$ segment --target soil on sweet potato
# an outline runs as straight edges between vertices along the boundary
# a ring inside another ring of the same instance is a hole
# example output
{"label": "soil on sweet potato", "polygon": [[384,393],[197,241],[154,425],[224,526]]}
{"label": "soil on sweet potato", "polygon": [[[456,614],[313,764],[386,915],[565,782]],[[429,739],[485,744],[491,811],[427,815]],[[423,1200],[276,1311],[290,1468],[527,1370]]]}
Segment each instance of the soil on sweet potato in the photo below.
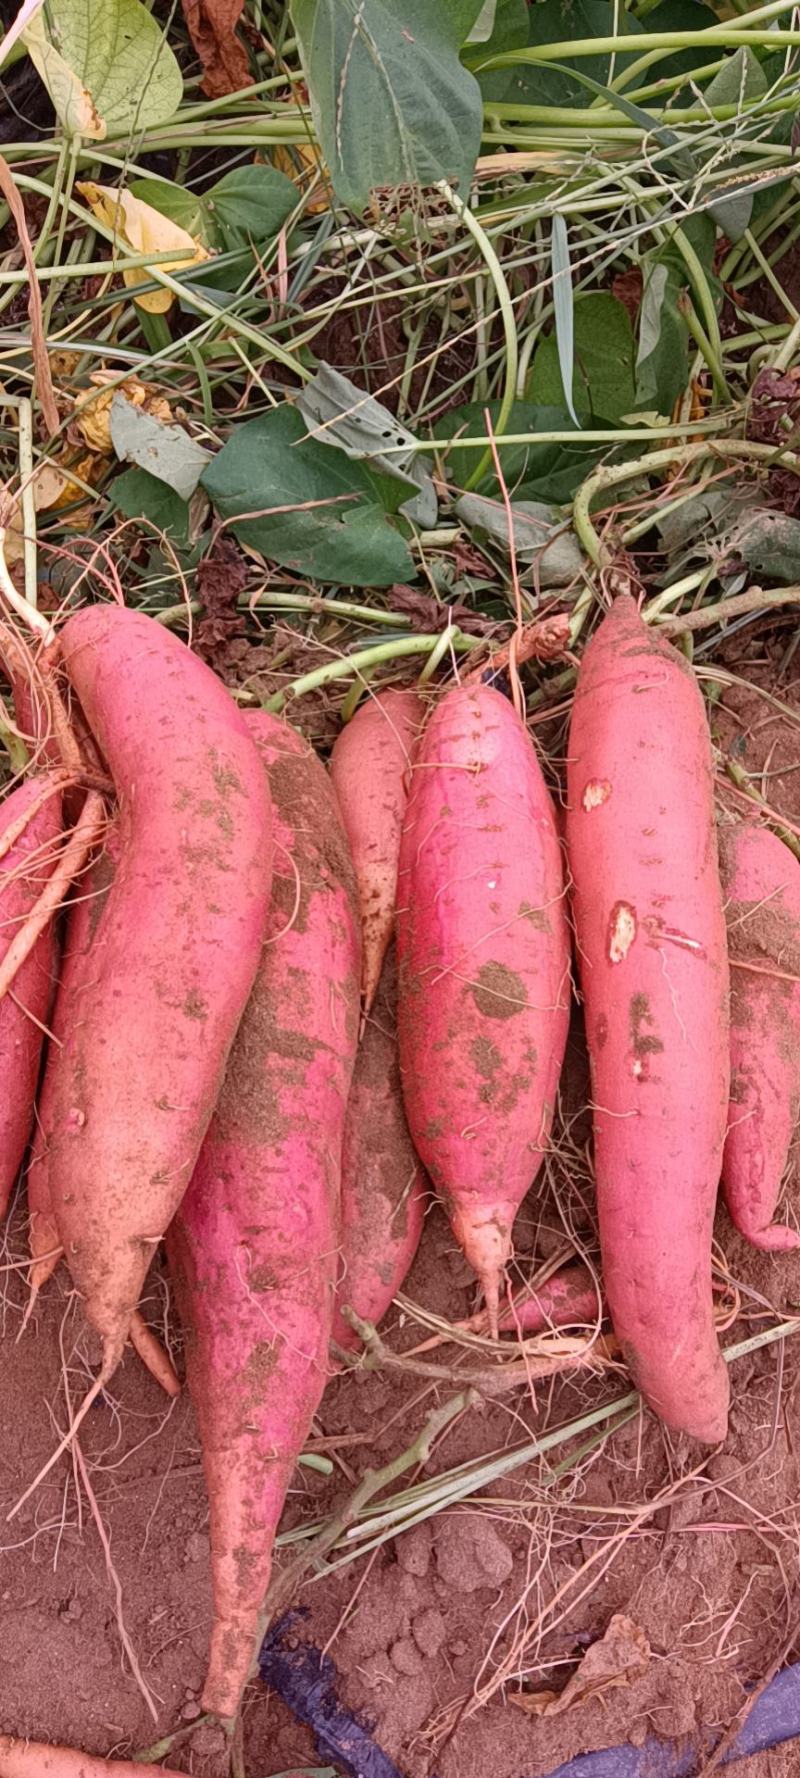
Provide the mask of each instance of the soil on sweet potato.
{"label": "soil on sweet potato", "polygon": [[[340,1673],[342,1700],[374,1725],[374,1734],[406,1778],[541,1778],[576,1752],[657,1735],[695,1738],[726,1728],[785,1640],[794,1608],[800,1497],[800,1352],[791,1340],[735,1364],[730,1436],[716,1453],[667,1436],[648,1414],[629,1423],[553,1484],[543,1459],[344,1569],[306,1584],[297,1602],[308,1610],[302,1632],[329,1651]],[[154,1722],[122,1656],[111,1587],[92,1515],[69,1458],[60,1463],[10,1524],[5,1516],[46,1459],[65,1420],[64,1373],[75,1404],[97,1359],[60,1269],[18,1345],[25,1276],[6,1268],[0,1292],[0,1731],[68,1741],[89,1751],[123,1755],[198,1717],[211,1611],[207,1511],[194,1416],[187,1396],[168,1405],[131,1353],[89,1417],[81,1440],[122,1590],[125,1622],[155,1704]],[[296,1471],[283,1524],[316,1519],[349,1492],[365,1467],[385,1462],[413,1440],[431,1406],[452,1388],[394,1372],[364,1371],[332,1379],[313,1432],[335,1463],[330,1479],[304,1467]],[[437,1446],[427,1474],[506,1448],[622,1392],[624,1377],[586,1375],[505,1397],[462,1415]],[[646,1634],[653,1652],[644,1676],[559,1715],[538,1719],[513,1706],[500,1688],[482,1708],[471,1708],[517,1642],[507,1692],[559,1690],[616,1611],[630,1617]],[[750,771],[763,770],[771,802],[800,825],[797,731],[751,688],[726,688],[713,716],[716,741]],[[588,1121],[568,1114],[570,1144],[548,1185],[530,1193],[515,1228],[521,1270],[557,1251],[571,1229],[592,1248],[592,1201],[583,1151]],[[721,1207],[716,1235],[743,1290],[741,1314],[726,1343],[758,1330],[773,1313],[800,1309],[800,1256],[756,1254],[736,1235]],[[259,1682],[248,1690],[244,1720],[246,1771],[257,1778],[319,1764],[311,1736]],[[406,1294],[453,1322],[470,1313],[471,1277],[439,1209],[432,1206]],[[731,643],[727,667],[768,685],[800,714],[800,682],[776,682],[776,667],[789,633],[780,627]],[[221,1730],[204,1724],[174,1750],[170,1764],[199,1778],[223,1778],[227,1755]],[[149,1278],[145,1314],[169,1333],[181,1367],[180,1341],[161,1257]],[[743,1778],[797,1778],[800,1754],[795,1744],[735,1766]],[[586,1102],[585,1060],[577,1021],[570,1040],[566,1100],[573,1113]],[[21,1193],[5,1232],[5,1268],[24,1254],[25,1204]],[[394,1349],[407,1348],[423,1335],[394,1310],[385,1333]],[[645,1517],[640,1510],[680,1478],[672,1503]],[[800,1222],[799,1173],[790,1180],[786,1211]]]}

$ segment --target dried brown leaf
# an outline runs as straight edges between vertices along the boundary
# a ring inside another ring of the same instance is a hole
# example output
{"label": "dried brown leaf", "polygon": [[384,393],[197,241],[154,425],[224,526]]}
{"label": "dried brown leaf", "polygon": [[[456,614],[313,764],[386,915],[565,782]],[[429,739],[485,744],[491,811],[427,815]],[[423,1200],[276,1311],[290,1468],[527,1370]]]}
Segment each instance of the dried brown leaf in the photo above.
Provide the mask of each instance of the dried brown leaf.
{"label": "dried brown leaf", "polygon": [[511,1694],[509,1701],[530,1716],[554,1716],[586,1704],[611,1689],[631,1684],[646,1672],[651,1653],[649,1642],[640,1626],[622,1614],[615,1614],[611,1619],[603,1636],[588,1648],[579,1667],[560,1694],[551,1691]]}
{"label": "dried brown leaf", "polygon": [[221,97],[253,83],[245,47],[236,34],[236,27],[243,10],[243,0],[182,0],[184,16],[195,49],[203,65],[204,72],[201,84],[203,92],[210,97]]}
{"label": "dried brown leaf", "polygon": [[31,333],[31,346],[37,391],[47,431],[51,435],[58,430],[60,420],[55,398],[44,331],[41,297],[33,254],[23,203],[7,161],[0,154],[0,188],[14,220],[23,252],[28,279],[28,310]]}

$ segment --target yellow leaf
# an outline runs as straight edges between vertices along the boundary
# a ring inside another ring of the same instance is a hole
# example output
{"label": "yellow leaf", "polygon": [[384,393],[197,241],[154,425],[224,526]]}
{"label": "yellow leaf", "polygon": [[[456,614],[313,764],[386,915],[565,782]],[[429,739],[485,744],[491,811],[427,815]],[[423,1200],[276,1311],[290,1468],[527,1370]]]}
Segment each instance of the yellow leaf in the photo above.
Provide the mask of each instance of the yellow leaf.
{"label": "yellow leaf", "polygon": [[99,115],[91,95],[47,37],[41,10],[32,20],[23,34],[23,40],[33,63],[48,92],[65,134],[99,141],[104,139],[107,133],[106,123]]}
{"label": "yellow leaf", "polygon": [[[77,186],[97,219],[112,231],[119,250],[136,254],[176,253],[176,258],[160,261],[161,268],[169,273],[202,263],[210,257],[209,252],[183,228],[126,190],[106,187],[87,181]],[[167,313],[174,300],[173,292],[164,289],[133,297],[135,301],[148,313]],[[141,268],[125,270],[122,275],[126,286],[135,292],[137,287],[151,280],[145,263]]]}
{"label": "yellow leaf", "polygon": [[[321,161],[318,150],[311,143],[295,143],[291,148],[278,144],[271,152],[271,163],[300,187],[307,187],[318,175],[322,175],[324,184],[328,182],[329,176],[325,164]],[[305,204],[306,214],[321,213],[329,208],[328,192],[323,188]]]}
{"label": "yellow leaf", "polygon": [[82,530],[85,524],[88,499],[85,488],[81,483],[93,485],[104,469],[101,459],[89,453],[77,458],[71,452],[68,458],[40,464],[33,475],[33,493],[37,512],[51,512],[70,507],[76,508],[64,522],[72,529]]}
{"label": "yellow leaf", "polygon": [[142,409],[166,424],[173,418],[169,402],[134,376],[119,384],[112,372],[100,372],[93,375],[92,381],[100,385],[99,393],[88,400],[83,395],[76,403],[74,427],[90,450],[107,455],[112,454],[113,450],[110,428],[110,410],[115,395],[119,393],[134,406]]}

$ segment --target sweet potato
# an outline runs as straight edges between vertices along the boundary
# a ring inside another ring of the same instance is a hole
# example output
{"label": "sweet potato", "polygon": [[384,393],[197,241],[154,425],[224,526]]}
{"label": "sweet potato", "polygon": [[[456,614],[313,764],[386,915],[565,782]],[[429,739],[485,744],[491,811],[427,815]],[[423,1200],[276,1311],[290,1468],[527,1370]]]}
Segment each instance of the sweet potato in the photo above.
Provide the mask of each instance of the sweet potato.
{"label": "sweet potato", "polygon": [[410,1137],[403,1104],[397,1044],[397,972],[394,948],[390,947],[385,959],[378,990],[359,1045],[345,1123],[342,1166],[342,1212],[341,1263],[337,1287],[333,1339],[344,1348],[357,1349],[360,1343],[356,1332],[342,1316],[342,1305],[352,1308],[359,1317],[376,1325],[383,1317],[406,1277],[419,1243],[425,1215],[426,1183]]}
{"label": "sweet potato", "polygon": [[106,838],[104,849],[87,874],[76,887],[67,915],[57,991],[51,1019],[53,1043],[47,1054],[36,1109],[36,1119],[26,1177],[29,1218],[29,1246],[33,1263],[29,1280],[32,1299],[42,1290],[56,1269],[63,1251],[53,1208],[49,1182],[49,1158],[53,1127],[54,1090],[59,1052],[67,1030],[75,979],[80,980],[118,857],[113,828]]}
{"label": "sweet potato", "polygon": [[258,966],[269,901],[271,870],[270,803],[265,773],[245,721],[215,675],[164,628],[143,614],[118,607],[90,607],[69,618],[61,633],[63,657],[75,695],[114,780],[118,796],[121,861],[84,966],[75,968],[64,1013],[64,1042],[54,1066],[49,1182],[55,1216],[70,1271],[84,1298],[86,1314],[103,1340],[102,1380],[107,1380],[120,1358],[150,1258],[186,1188],[217,1098],[227,1057]]}
{"label": "sweet potato", "polygon": [[359,928],[354,875],[329,776],[304,742],[282,723],[262,712],[249,718],[269,777],[275,817],[276,850],[273,898],[261,965],[234,1047],[221,1096],[191,1183],[166,1240],[181,1316],[188,1331],[186,1371],[198,1419],[210,1508],[214,1618],[203,1706],[223,1717],[234,1716],[255,1651],[259,1616],[269,1579],[273,1542],[293,1468],[326,1383],[338,1251],[342,1138],[359,1022]]}
{"label": "sweet potato", "polygon": [[[535,1289],[527,1285],[515,1291],[512,1300],[501,1309],[499,1327],[501,1332],[519,1333],[528,1338],[551,1328],[595,1325],[605,1312],[593,1275],[587,1266],[577,1263],[565,1267]],[[469,1330],[481,1333],[487,1331],[487,1317],[484,1309],[470,1318],[466,1325]]]}
{"label": "sweet potato", "polygon": [[483,1288],[492,1332],[496,1334],[500,1280],[510,1250],[513,1219],[538,1170],[548,1140],[567,1033],[570,994],[569,943],[561,855],[550,796],[526,729],[502,694],[479,684],[446,692],[417,749],[400,857],[397,922],[399,974],[398,1021],[403,1088],[409,1125],[418,1152],[445,1205],[455,1233]]}
{"label": "sweet potato", "polygon": [[726,1129],[729,1082],[728,962],[714,820],[711,746],[702,699],[691,669],[675,649],[645,626],[631,597],[622,595],[597,630],[581,664],[568,742],[568,853],[574,888],[574,918],[591,1069],[596,1181],[604,1281],[613,1325],[636,1385],[667,1425],[712,1443],[725,1437],[729,1385],[714,1328],[711,1281],[712,1226]]}
{"label": "sweet potato", "polygon": [[721,834],[721,862],[731,964],[731,1097],[722,1176],[726,1202],[734,1224],[753,1246],[766,1251],[785,1251],[800,1245],[798,1230],[772,1222],[800,1112],[800,865],[780,839],[761,826],[744,822]]}
{"label": "sweet potato", "polygon": [[363,703],[336,739],[331,755],[330,770],[352,854],[358,888],[362,930],[362,994],[365,1014],[369,1012],[377,991],[383,960],[393,932],[400,839],[407,800],[412,755],[424,714],[424,701],[413,691],[387,689]]}
{"label": "sweet potato", "polygon": [[[0,1078],[3,1084],[0,1105],[0,1216],[4,1215],[23,1159],[33,1121],[35,1096],[43,1036],[53,990],[56,959],[54,923],[51,918],[15,977],[11,991],[0,1000]],[[6,797],[0,808],[0,844],[8,847],[0,858],[0,960],[5,954],[52,872],[56,863],[62,816],[60,792],[49,794],[46,780],[30,779]]]}
{"label": "sweet potato", "polygon": [[106,1759],[82,1753],[75,1749],[8,1736],[0,1736],[0,1778],[181,1778],[180,1774],[164,1766]]}
{"label": "sweet potato", "polygon": [[[26,1179],[29,1220],[29,1244],[32,1262],[29,1278],[30,1295],[22,1325],[23,1330],[34,1310],[36,1299],[56,1269],[63,1253],[51,1197],[49,1174],[50,1145],[52,1137],[55,1076],[58,1052],[63,1042],[72,1000],[72,985],[78,971],[84,970],[105,901],[120,861],[119,833],[112,823],[106,834],[104,847],[78,885],[68,911],[57,995],[51,1021],[52,1047],[45,1064],[36,1110],[36,1121]],[[131,1317],[129,1339],[151,1374],[171,1397],[180,1394],[180,1383],[171,1361],[138,1310]]]}

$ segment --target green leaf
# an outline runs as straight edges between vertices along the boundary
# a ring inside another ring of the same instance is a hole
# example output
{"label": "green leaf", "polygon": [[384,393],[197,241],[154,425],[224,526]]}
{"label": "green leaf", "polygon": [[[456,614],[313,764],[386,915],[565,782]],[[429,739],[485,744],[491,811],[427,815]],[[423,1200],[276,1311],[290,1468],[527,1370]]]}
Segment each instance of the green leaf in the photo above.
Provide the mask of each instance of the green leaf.
{"label": "green leaf", "polygon": [[308,437],[304,417],[287,403],[237,428],[203,475],[202,484],[221,516],[233,520],[234,535],[269,560],[323,581],[358,586],[384,586],[415,574],[404,539],[386,518],[375,482],[362,464]]}
{"label": "green leaf", "polygon": [[484,44],[465,52],[466,65],[474,69],[485,101],[504,100],[508,94],[514,97],[514,83],[518,78],[519,70],[501,69],[486,69],[482,66],[488,58],[527,46],[528,41],[529,19],[527,0],[498,0],[492,37]]}
{"label": "green leaf", "polygon": [[166,180],[151,178],[142,178],[131,181],[129,188],[133,196],[147,203],[184,229],[205,246],[212,247],[216,245],[216,236],[203,197],[193,191]]}
{"label": "green leaf", "polygon": [[179,107],[184,87],[178,63],[156,19],[139,0],[50,0],[50,40],[83,86],[88,90],[109,137],[147,129],[170,118]]}
{"label": "green leaf", "polygon": [[250,239],[259,242],[274,238],[298,204],[298,192],[292,181],[275,168],[258,165],[248,165],[230,170],[205,195],[204,201],[208,212],[217,225],[226,246],[235,247]]}
{"label": "green leaf", "polygon": [[[574,312],[574,371],[572,389],[573,402],[578,414],[599,416],[613,424],[632,411],[635,404],[634,357],[635,348],[631,321],[626,307],[608,292],[593,292],[576,298]],[[526,392],[530,400],[543,405],[557,405],[563,398],[556,340],[552,334],[541,340],[536,350]]]}
{"label": "green leaf", "polygon": [[[607,451],[607,445],[580,443],[581,433],[575,430],[576,443],[533,442],[525,445],[498,445],[507,487],[513,499],[540,499],[559,505],[569,501],[590,469]],[[509,433],[536,433],[571,430],[572,423],[564,408],[557,406],[543,406],[527,401],[518,401],[513,404],[507,427]],[[486,432],[485,415],[487,404],[493,422],[498,417],[499,403],[476,402],[449,411],[437,424],[437,437],[444,440],[459,434],[478,438]],[[476,465],[477,455],[474,449],[459,448],[456,442],[447,452],[445,460],[447,480],[462,488]],[[490,495],[499,488],[494,470],[490,468],[481,480],[479,492]]]}
{"label": "green leaf", "polygon": [[490,35],[494,10],[494,0],[437,0],[443,19],[449,27],[453,39],[457,47],[467,43],[477,26],[483,28],[484,14],[490,15],[486,35]]}
{"label": "green leaf", "polygon": [[[761,96],[768,90],[768,77],[748,46],[743,46],[727,59],[706,90],[706,102],[712,106],[732,105],[741,108],[744,104]],[[736,156],[733,164],[744,168],[739,186],[733,183],[730,189],[715,187],[716,195],[707,208],[720,230],[733,242],[740,240],[752,221],[756,193],[752,188],[752,173],[747,170],[748,164],[745,156]]]}
{"label": "green leaf", "polygon": [[[689,34],[720,24],[717,14],[700,0],[661,0],[660,4],[647,14],[646,26],[648,33],[665,32],[679,32]],[[647,81],[665,78],[673,79],[688,73],[714,59],[707,45],[694,48],[689,46],[660,59],[644,77]],[[691,104],[691,98],[687,96],[686,103]]]}
{"label": "green leaf", "polygon": [[108,495],[114,506],[127,517],[145,519],[165,533],[177,547],[187,547],[189,537],[189,504],[163,482],[141,468],[132,468],[117,476],[108,489]]}
{"label": "green leaf", "polygon": [[426,186],[443,179],[459,181],[465,199],[479,147],[482,122],[481,94],[475,79],[460,63],[451,26],[440,5],[423,0],[315,0],[292,0],[291,11],[309,87],[316,130],[338,197],[356,211],[363,210],[374,187]]}
{"label": "green leaf", "polygon": [[564,216],[557,211],[552,218],[551,252],[552,284],[554,311],[554,326],[561,385],[557,400],[564,403],[574,424],[579,425],[572,398],[574,359],[574,305],[568,232]]}
{"label": "green leaf", "polygon": [[636,364],[636,405],[668,416],[686,387],[688,367],[687,360],[688,328],[677,307],[678,298],[685,279],[676,266],[664,257],[649,264],[645,269],[643,293],[639,313],[639,340]]}
{"label": "green leaf", "polygon": [[706,88],[705,95],[708,104],[714,107],[718,106],[739,105],[744,101],[750,101],[763,95],[768,89],[767,75],[749,47],[743,45],[724,61],[723,65]]}
{"label": "green leaf", "polygon": [[209,452],[195,442],[181,426],[164,423],[131,403],[118,392],[113,398],[110,411],[110,433],[116,454],[120,459],[130,461],[165,483],[184,500],[190,499],[209,460]]}
{"label": "green leaf", "polygon": [[[612,35],[623,28],[631,35],[641,35],[642,27],[631,12],[620,14],[608,0],[542,0],[530,7],[527,46],[532,47],[547,43]],[[481,87],[487,97],[512,99],[532,105],[584,107],[591,103],[591,91],[572,73],[569,58],[565,57],[564,69],[555,70],[550,64],[521,63],[504,72],[509,76],[504,92],[486,90],[494,75],[489,71],[481,77]],[[608,54],[580,58],[575,67],[591,79],[604,84],[609,76],[611,59]],[[519,43],[498,45],[493,54],[525,46]]]}
{"label": "green leaf", "polygon": [[494,29],[497,7],[497,0],[483,0],[480,9],[465,41],[470,44],[483,44],[490,40]]}

